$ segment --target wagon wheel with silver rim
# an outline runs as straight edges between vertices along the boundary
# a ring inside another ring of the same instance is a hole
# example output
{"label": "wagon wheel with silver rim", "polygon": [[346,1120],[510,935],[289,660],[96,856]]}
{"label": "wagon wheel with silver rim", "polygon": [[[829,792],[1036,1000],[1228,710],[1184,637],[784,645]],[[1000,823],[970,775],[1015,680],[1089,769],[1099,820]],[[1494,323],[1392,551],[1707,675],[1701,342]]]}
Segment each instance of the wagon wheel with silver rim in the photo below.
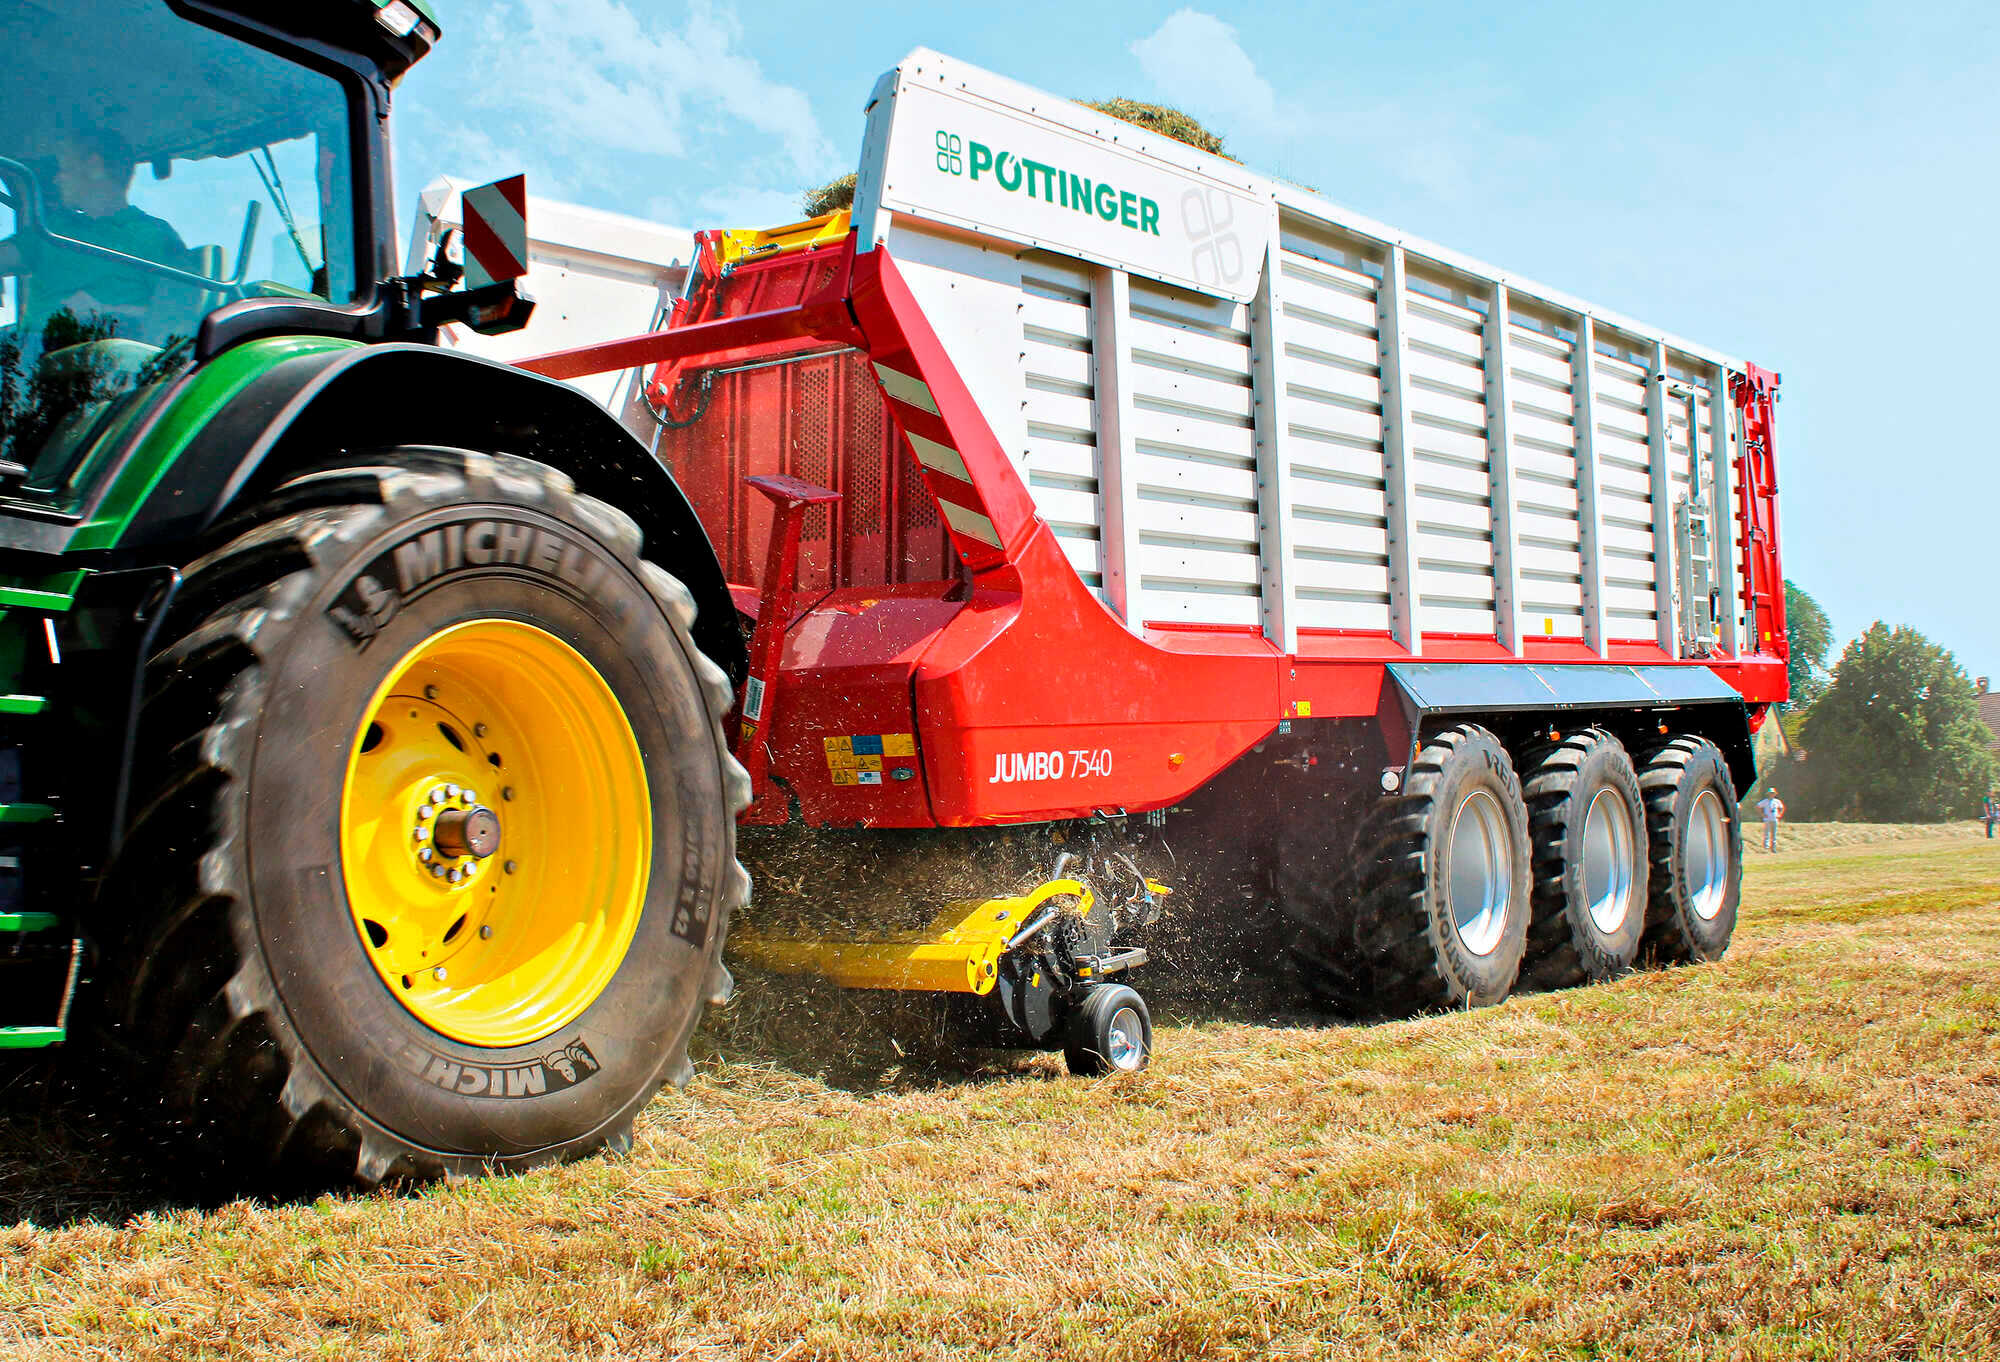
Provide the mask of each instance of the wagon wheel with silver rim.
{"label": "wagon wheel with silver rim", "polygon": [[1648,907],[1642,952],[1665,963],[1719,960],[1728,948],[1739,910],[1742,872],[1741,835],[1733,777],[1719,748],[1704,738],[1679,735],[1651,754],[1640,775],[1647,830],[1649,865]]}
{"label": "wagon wheel with silver rim", "polygon": [[1525,946],[1530,902],[1527,813],[1511,758],[1494,734],[1479,725],[1461,724],[1425,737],[1400,791],[1383,797],[1370,812],[1356,841],[1360,849],[1349,923],[1336,919],[1318,933],[1314,953],[1337,952],[1344,957],[1366,1006],[1397,1014],[1440,1008],[1490,1005],[1504,999],[1516,983]]}
{"label": "wagon wheel with silver rim", "polygon": [[1552,988],[1611,978],[1628,970],[1637,958],[1645,922],[1649,867],[1638,775],[1622,743],[1606,730],[1586,727],[1532,754],[1524,782],[1533,843],[1534,909],[1523,979],[1537,987]]}

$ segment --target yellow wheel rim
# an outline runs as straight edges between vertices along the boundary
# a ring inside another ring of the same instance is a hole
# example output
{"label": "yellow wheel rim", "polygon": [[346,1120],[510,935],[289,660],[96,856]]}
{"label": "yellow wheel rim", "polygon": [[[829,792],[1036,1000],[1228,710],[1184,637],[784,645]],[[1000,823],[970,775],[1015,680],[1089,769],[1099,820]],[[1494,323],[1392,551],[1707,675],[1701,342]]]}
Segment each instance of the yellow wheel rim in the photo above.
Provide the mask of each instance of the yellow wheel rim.
{"label": "yellow wheel rim", "polygon": [[541,628],[507,619],[462,623],[435,634],[404,656],[379,686],[355,732],[341,805],[342,872],[354,923],[370,961],[393,995],[428,1028],[467,1044],[501,1048],[542,1038],[578,1018],[608,986],[629,948],[642,910],[651,855],[651,811],[643,759],[624,710],[597,670],[575,649]]}

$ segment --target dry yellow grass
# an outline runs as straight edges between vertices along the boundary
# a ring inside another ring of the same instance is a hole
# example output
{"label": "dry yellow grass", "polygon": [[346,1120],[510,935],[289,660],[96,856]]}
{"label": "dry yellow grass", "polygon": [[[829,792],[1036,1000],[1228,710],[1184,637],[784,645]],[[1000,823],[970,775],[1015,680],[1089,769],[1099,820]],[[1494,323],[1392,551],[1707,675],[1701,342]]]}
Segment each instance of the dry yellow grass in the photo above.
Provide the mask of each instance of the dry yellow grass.
{"label": "dry yellow grass", "polygon": [[1156,1066],[1140,1076],[1075,1082],[1045,1056],[947,1072],[902,1068],[883,1045],[775,1047],[779,1013],[746,1011],[710,1040],[691,1091],[653,1104],[631,1158],[404,1194],[200,1208],[170,1202],[145,1166],[94,1152],[80,1100],[46,1096],[28,1076],[0,1094],[0,1195],[35,1222],[0,1229],[0,1346],[25,1356],[450,1358],[1337,1357],[1953,1358],[1993,1354],[2000,1316],[2000,845],[1953,836],[1753,858],[1738,946],[1721,965],[1638,975],[1608,987],[1517,998],[1499,1009],[1388,1025],[1263,1025],[1206,1014],[1164,1020]]}
{"label": "dry yellow grass", "polygon": [[[1985,840],[1985,832],[1982,823],[1968,820],[1963,822],[1944,824],[1787,823],[1781,828],[1781,847],[1783,851],[1818,849],[1827,847],[1872,845],[1896,841]],[[1754,809],[1745,813],[1753,821],[1745,826],[1746,850],[1753,856],[1761,854],[1761,826],[1756,823]]]}

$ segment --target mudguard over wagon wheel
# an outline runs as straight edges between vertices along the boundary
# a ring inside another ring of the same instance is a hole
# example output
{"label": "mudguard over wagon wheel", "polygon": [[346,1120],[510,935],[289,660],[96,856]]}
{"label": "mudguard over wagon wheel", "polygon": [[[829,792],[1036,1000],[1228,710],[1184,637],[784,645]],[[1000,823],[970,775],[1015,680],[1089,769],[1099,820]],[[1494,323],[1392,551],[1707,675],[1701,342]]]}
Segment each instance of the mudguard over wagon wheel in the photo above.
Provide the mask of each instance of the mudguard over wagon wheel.
{"label": "mudguard over wagon wheel", "polygon": [[189,567],[178,637],[152,661],[140,733],[152,796],[129,836],[106,908],[112,1039],[158,1085],[167,1115],[228,1155],[362,1181],[544,1163],[627,1141],[633,1116],[664,1082],[687,1079],[686,1043],[703,1001],[727,991],[719,956],[729,914],[748,890],[734,856],[734,817],[749,789],[722,736],[728,682],[691,644],[692,601],[675,579],[640,556],[640,532],[621,512],[576,493],[559,473],[522,459],[422,448],[296,478],[253,510],[236,539]]}

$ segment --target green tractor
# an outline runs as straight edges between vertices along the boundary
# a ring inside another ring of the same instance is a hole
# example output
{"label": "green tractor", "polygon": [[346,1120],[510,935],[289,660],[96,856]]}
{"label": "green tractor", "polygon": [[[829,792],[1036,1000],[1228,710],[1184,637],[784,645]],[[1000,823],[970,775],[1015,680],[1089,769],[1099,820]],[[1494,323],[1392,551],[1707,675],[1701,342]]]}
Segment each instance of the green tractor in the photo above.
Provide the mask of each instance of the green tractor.
{"label": "green tractor", "polygon": [[436,345],[440,325],[520,326],[530,306],[507,279],[461,290],[396,273],[387,118],[393,85],[439,36],[419,0],[17,0],[0,15],[8,61],[0,130],[0,666],[0,965],[7,973],[1,1048],[81,1041],[173,1128],[240,1168],[363,1183],[538,1164],[628,1142],[634,1115],[663,1084],[688,1078],[687,1042],[703,1003],[727,995],[721,940],[749,885],[735,858],[735,817],[749,791],[723,733],[744,651],[715,555],[687,501],[661,466],[602,410],[573,389]]}

